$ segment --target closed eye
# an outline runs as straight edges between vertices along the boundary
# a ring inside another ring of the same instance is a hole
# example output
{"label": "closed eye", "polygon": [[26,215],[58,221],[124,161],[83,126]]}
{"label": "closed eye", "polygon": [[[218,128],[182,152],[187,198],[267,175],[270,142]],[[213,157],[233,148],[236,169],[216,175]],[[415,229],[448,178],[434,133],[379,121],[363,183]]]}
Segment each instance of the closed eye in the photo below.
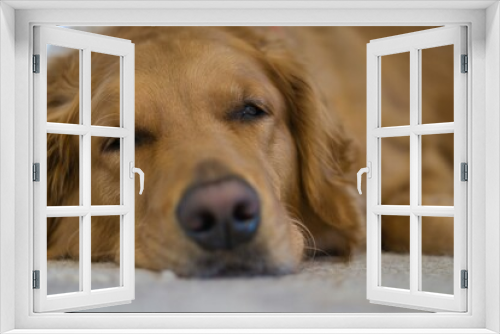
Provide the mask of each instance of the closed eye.
{"label": "closed eye", "polygon": [[252,122],[262,118],[268,116],[268,113],[262,108],[252,103],[247,103],[242,106],[232,111],[228,115],[228,119],[234,121],[248,122]]}
{"label": "closed eye", "polygon": [[149,144],[155,141],[155,137],[150,131],[143,129],[136,129],[135,132],[135,144],[136,148]]}
{"label": "closed eye", "polygon": [[102,152],[104,153],[119,152],[120,150],[121,142],[121,138],[109,138],[108,140],[104,141],[102,148]]}
{"label": "closed eye", "polygon": [[[140,129],[136,129],[135,134],[135,147],[137,148],[145,145],[154,141],[155,137],[151,133],[146,130]],[[106,153],[119,152],[121,145],[121,138],[110,138],[104,142],[102,148],[102,152]]]}

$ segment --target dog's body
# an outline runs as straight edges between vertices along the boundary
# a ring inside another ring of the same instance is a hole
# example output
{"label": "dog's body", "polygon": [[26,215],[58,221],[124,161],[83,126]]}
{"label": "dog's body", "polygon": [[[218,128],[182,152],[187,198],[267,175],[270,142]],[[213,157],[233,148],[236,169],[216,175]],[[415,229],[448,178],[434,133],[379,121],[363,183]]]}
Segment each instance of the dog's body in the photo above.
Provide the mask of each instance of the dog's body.
{"label": "dog's body", "polygon": [[[152,269],[173,269],[177,274],[209,276],[226,273],[286,273],[294,270],[304,254],[347,255],[363,245],[365,226],[364,199],[356,193],[355,172],[365,165],[366,147],[365,68],[354,64],[364,64],[367,36],[378,37],[386,29],[306,27],[122,27],[108,29],[104,34],[132,40],[136,46],[136,163],[147,175],[144,195],[136,198],[136,265]],[[48,135],[49,159],[48,205],[77,205],[78,174],[72,149],[78,142],[60,139],[57,135]],[[49,69],[48,120],[54,122],[77,120],[78,76],[77,56],[66,56],[52,63]],[[119,198],[116,170],[119,165],[119,144],[101,137],[92,143],[93,204],[107,203],[110,198]],[[92,57],[92,116],[97,125],[117,126],[118,110],[105,103],[116,98],[118,68],[97,55]],[[75,235],[61,217],[49,223],[49,258],[78,256],[78,246],[71,240]],[[118,253],[119,227],[106,227],[106,217],[94,217],[100,222],[92,225],[92,247],[99,247],[99,255],[92,260],[113,259]],[[408,241],[407,230],[394,219],[385,225],[384,246],[387,250],[402,250]],[[440,168],[448,164],[437,144],[433,153],[438,162],[436,170],[423,171],[437,180],[447,173],[449,167],[440,172]],[[397,199],[400,193],[408,190],[399,181],[403,176],[394,174],[394,182],[388,180],[388,196]],[[434,243],[423,248],[430,253],[447,253],[450,245]],[[384,117],[399,113],[400,107],[396,98]],[[402,155],[397,147],[391,147],[389,154]],[[242,202],[232,203],[232,198],[242,197]],[[410,31],[394,28],[393,34]],[[448,225],[443,233],[452,234]],[[397,85],[390,88],[397,94]],[[244,233],[237,229],[245,225]],[[227,224],[228,209],[231,222]]]}

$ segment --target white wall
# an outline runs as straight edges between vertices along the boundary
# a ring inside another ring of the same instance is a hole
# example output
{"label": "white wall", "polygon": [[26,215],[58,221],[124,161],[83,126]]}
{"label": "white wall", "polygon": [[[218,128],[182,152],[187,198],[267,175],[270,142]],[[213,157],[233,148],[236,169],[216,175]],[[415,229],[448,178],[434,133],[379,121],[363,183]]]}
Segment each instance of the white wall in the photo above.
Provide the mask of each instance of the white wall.
{"label": "white wall", "polygon": [[0,333],[14,328],[14,256],[6,256],[2,254],[14,254],[14,235],[15,211],[15,185],[14,178],[15,166],[14,133],[15,123],[14,101],[15,93],[14,77],[15,63],[14,51],[15,47],[15,10],[4,3],[0,3],[0,43],[2,47],[0,51],[0,251],[1,255],[0,259],[0,290],[2,294],[0,298]]}
{"label": "white wall", "polygon": [[500,116],[500,65],[498,61],[500,54],[500,5],[496,3],[487,8],[486,19],[486,66],[488,74],[486,78],[486,133],[490,141],[486,143],[486,172],[487,177],[486,188],[486,216],[492,221],[486,227],[486,255],[497,259],[494,266],[486,266],[486,327],[495,332],[500,332],[500,324],[499,320],[500,308],[499,302],[500,298],[500,288],[499,284],[500,274],[500,248],[497,240],[500,233],[500,151],[500,136],[499,132]]}

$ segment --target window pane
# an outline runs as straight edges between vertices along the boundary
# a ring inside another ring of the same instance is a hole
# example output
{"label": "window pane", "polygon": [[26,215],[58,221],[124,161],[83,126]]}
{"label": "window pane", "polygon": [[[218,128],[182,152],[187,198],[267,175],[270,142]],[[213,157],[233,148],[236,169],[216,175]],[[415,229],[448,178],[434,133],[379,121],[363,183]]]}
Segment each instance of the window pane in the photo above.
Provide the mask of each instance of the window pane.
{"label": "window pane", "polygon": [[410,265],[409,263],[410,259],[409,255],[410,245],[410,220],[409,216],[381,216],[382,247],[381,252],[381,286],[405,289],[410,289],[410,273],[409,275]]}
{"label": "window pane", "polygon": [[410,205],[410,199],[409,192],[410,184],[410,165],[409,167],[410,142],[409,137],[391,137],[381,139],[381,196],[383,205]]}
{"label": "window pane", "polygon": [[453,45],[439,47],[421,50],[422,81],[421,85],[422,93],[422,124],[430,123],[454,122],[454,78],[453,67],[454,63],[453,58]]}
{"label": "window pane", "polygon": [[92,109],[91,116],[91,125],[120,127],[120,57],[101,53],[91,52],[91,91],[92,97],[91,105]]}
{"label": "window pane", "polygon": [[409,125],[410,103],[410,52],[383,56],[381,58],[381,123],[383,127],[394,126]]}
{"label": "window pane", "polygon": [[92,236],[91,246],[92,252],[91,257],[92,261],[91,270],[91,287],[93,290],[120,286],[120,233],[121,227],[120,216],[93,216],[91,219],[91,238]]}
{"label": "window pane", "polygon": [[56,218],[47,218],[47,294],[56,294],[80,291],[79,272],[79,245],[80,217],[60,217]]}
{"label": "window pane", "polygon": [[51,45],[47,45],[47,121],[50,122],[76,124],[81,124],[80,120],[79,105],[79,91],[80,61],[79,56],[80,50]]}
{"label": "window pane", "polygon": [[47,206],[77,206],[81,204],[80,199],[80,136],[59,134],[47,134]]}
{"label": "window pane", "polygon": [[92,160],[91,173],[92,182],[91,191],[91,205],[120,205],[121,201],[120,193],[121,153],[121,138],[93,137],[91,139]]}
{"label": "window pane", "polygon": [[421,136],[422,178],[422,199],[421,201],[422,205],[454,206],[454,171],[453,167],[454,155],[454,134],[438,134],[436,135],[427,135]]}
{"label": "window pane", "polygon": [[424,291],[449,294],[453,294],[453,282],[454,257],[453,259],[454,249],[454,219],[451,217],[421,217],[422,249],[422,258],[421,262],[422,280],[421,290]]}

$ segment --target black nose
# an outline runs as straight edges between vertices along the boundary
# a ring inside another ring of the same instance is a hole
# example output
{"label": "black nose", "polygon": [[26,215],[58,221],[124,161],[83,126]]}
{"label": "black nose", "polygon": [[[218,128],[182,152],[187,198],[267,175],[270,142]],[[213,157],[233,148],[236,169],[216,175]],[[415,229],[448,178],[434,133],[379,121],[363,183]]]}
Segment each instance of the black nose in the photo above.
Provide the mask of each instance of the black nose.
{"label": "black nose", "polygon": [[260,223],[260,204],[258,195],[252,187],[242,180],[236,177],[231,177],[218,180],[196,186],[186,191],[177,208],[177,218],[185,233],[201,247],[207,250],[229,250],[249,241],[254,237]]}

